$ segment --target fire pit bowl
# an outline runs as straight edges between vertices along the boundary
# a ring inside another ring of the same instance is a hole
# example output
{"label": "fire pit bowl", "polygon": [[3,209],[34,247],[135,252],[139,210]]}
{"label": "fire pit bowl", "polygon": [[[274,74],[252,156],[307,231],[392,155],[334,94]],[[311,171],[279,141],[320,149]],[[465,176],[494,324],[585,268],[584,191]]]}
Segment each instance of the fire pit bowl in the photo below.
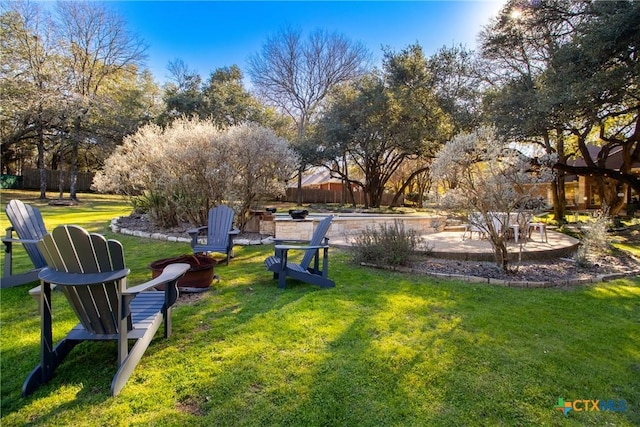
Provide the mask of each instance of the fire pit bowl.
{"label": "fire pit bowl", "polygon": [[305,219],[309,213],[308,210],[294,209],[290,210],[289,211],[289,215],[290,215],[292,219],[301,220]]}
{"label": "fire pit bowl", "polygon": [[[177,283],[181,292],[202,292],[209,289],[214,278],[214,266],[218,263],[215,259],[209,256],[201,254],[188,254],[172,258],[161,259],[153,262],[148,266],[152,271],[152,278],[158,277],[167,265],[175,263],[188,263],[191,267]],[[158,286],[158,289],[163,289],[163,286]]]}

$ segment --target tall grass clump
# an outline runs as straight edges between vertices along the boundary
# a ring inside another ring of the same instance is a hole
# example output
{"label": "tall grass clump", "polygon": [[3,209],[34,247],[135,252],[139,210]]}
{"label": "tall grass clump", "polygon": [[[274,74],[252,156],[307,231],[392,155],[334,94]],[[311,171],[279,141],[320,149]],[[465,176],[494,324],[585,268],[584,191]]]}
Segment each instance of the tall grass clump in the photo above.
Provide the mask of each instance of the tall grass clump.
{"label": "tall grass clump", "polygon": [[416,254],[418,247],[422,244],[423,240],[413,229],[405,229],[404,223],[399,220],[395,220],[393,225],[382,224],[378,228],[372,227],[368,227],[363,231],[355,235],[352,242],[352,251],[354,261],[359,263],[363,262],[384,265],[390,265],[394,266],[410,264]]}
{"label": "tall grass clump", "polygon": [[582,266],[590,266],[598,257],[610,253],[609,237],[607,231],[611,223],[611,220],[608,214],[608,209],[604,208],[594,215],[588,225],[583,230],[581,244],[576,252],[575,257],[576,262]]}

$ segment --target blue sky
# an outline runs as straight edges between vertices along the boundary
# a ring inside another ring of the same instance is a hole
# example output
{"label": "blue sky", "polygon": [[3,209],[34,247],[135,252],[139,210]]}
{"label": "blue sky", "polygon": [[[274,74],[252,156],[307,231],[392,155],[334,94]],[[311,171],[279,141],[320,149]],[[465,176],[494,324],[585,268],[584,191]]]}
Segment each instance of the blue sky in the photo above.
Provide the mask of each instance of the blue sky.
{"label": "blue sky", "polygon": [[462,44],[471,49],[476,48],[476,35],[499,10],[505,0],[442,0],[402,2],[362,1],[275,2],[271,1],[114,1],[109,4],[127,20],[128,29],[138,34],[149,44],[147,64],[159,83],[166,81],[168,76],[167,65],[169,61],[180,59],[206,79],[215,69],[236,64],[246,73],[247,58],[260,51],[263,41],[285,26],[303,29],[304,35],[317,28],[342,33],[353,41],[362,42],[372,52],[376,65],[380,65],[381,46],[389,46],[394,52],[418,41],[428,56],[441,47]]}

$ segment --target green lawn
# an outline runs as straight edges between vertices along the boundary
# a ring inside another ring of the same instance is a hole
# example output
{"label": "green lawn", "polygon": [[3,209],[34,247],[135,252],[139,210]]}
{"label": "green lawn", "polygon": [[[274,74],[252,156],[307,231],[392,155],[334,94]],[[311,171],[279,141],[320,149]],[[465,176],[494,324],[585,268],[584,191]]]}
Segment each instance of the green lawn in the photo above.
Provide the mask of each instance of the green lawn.
{"label": "green lawn", "polygon": [[[236,259],[215,269],[221,280],[199,298],[181,301],[174,311],[174,334],[167,341],[158,334],[119,397],[109,397],[109,386],[115,371],[116,347],[111,343],[86,343],[77,347],[57,370],[54,379],[25,400],[19,396],[22,382],[38,361],[39,327],[36,304],[27,294],[29,286],[1,290],[1,425],[116,425],[333,426],[582,425],[640,426],[640,279],[628,279],[569,289],[516,289],[443,280],[364,268],[352,265],[346,252],[332,249],[331,274],[338,287],[324,291],[306,284],[290,282],[288,289],[279,290],[262,264],[272,247],[236,247]],[[189,244],[161,242],[108,233],[108,219],[128,212],[129,207],[117,198],[92,199],[92,207],[41,207],[48,228],[67,220],[119,239],[125,247],[133,285],[149,277],[147,266],[152,260],[188,252]],[[555,408],[559,400],[625,400],[626,411],[571,411],[565,416]],[[54,340],[59,340],[75,324],[74,315],[60,294],[54,294]]]}

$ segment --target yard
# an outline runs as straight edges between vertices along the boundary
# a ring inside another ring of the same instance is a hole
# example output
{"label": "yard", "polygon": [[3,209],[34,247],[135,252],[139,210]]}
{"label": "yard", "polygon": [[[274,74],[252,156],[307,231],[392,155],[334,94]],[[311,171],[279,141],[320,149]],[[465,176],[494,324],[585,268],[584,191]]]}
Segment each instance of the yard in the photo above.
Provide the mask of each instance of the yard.
{"label": "yard", "polygon": [[[330,271],[337,288],[325,290],[291,282],[286,290],[279,290],[262,263],[274,248],[268,246],[236,247],[236,256],[229,265],[215,268],[220,280],[210,292],[182,297],[174,311],[173,334],[167,341],[158,333],[120,395],[109,397],[109,386],[116,367],[116,346],[110,343],[82,343],[57,370],[53,379],[28,398],[20,398],[21,383],[38,362],[39,322],[36,303],[27,294],[30,285],[1,290],[1,425],[234,425],[350,426],[467,425],[640,425],[640,278],[570,288],[520,289],[459,282],[370,269],[351,264],[348,252],[332,249]],[[129,205],[117,198],[81,195],[82,205],[75,207],[40,206],[48,229],[60,223],[75,223],[122,241],[131,273],[129,285],[139,284],[150,276],[147,266],[152,260],[190,252],[189,244],[154,241],[110,233],[107,226],[110,218],[129,213]],[[54,341],[61,339],[77,320],[61,294],[54,296]],[[577,404],[567,415],[556,409],[560,399]],[[600,401],[599,410],[578,411],[586,406],[578,400]],[[15,194],[3,191],[2,207]],[[22,257],[16,269],[28,267],[27,257]],[[2,215],[2,229],[8,224]]]}

